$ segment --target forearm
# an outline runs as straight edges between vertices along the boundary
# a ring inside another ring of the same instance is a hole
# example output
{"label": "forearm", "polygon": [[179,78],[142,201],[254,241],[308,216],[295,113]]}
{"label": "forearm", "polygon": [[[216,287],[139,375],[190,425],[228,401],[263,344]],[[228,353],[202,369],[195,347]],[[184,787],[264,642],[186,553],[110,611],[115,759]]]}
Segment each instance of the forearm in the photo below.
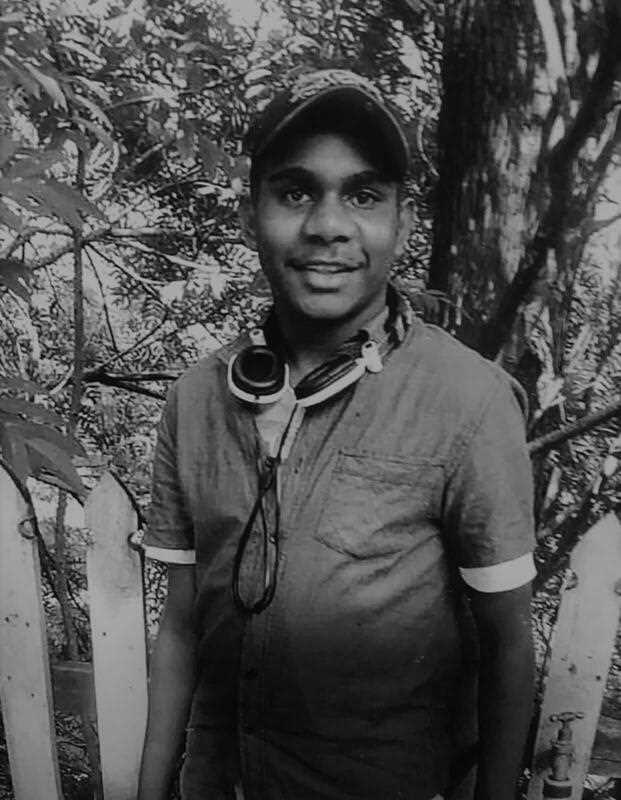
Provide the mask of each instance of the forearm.
{"label": "forearm", "polygon": [[471,592],[471,604],[479,633],[480,653],[479,684],[479,742],[480,746],[475,800],[514,800],[532,712],[534,677],[534,661],[530,609],[531,587],[527,584],[515,589],[496,593]]}
{"label": "forearm", "polygon": [[533,660],[531,643],[521,642],[513,651],[504,649],[494,654],[490,653],[482,661],[480,681],[479,722],[480,752],[477,785],[476,800],[514,800],[532,712],[533,694]]}
{"label": "forearm", "polygon": [[175,769],[184,744],[185,733],[196,676],[196,641],[192,631],[172,631],[163,620],[150,663],[149,700],[149,710],[141,770],[138,800],[168,800]]}

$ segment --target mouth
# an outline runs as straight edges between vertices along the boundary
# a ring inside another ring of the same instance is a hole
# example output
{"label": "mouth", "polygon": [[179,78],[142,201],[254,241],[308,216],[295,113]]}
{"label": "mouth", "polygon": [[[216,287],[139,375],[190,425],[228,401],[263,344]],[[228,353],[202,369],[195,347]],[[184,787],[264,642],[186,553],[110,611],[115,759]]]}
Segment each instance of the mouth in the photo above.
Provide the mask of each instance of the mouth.
{"label": "mouth", "polygon": [[358,269],[360,265],[347,262],[328,260],[310,260],[306,261],[294,261],[290,262],[292,267],[299,271],[305,271],[328,275],[352,272]]}

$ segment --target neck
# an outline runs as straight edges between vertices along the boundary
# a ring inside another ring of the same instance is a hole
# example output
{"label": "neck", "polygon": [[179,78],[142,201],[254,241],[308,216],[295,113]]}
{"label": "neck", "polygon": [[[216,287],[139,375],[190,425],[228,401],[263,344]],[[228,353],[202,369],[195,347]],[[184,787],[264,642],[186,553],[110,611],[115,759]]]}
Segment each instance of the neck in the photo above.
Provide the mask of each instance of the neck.
{"label": "neck", "polygon": [[363,313],[354,316],[350,319],[334,321],[326,320],[306,319],[295,313],[290,313],[276,305],[275,312],[281,334],[284,341],[294,384],[302,377],[328,360],[343,343],[354,336],[380,314],[384,305],[377,304]]}

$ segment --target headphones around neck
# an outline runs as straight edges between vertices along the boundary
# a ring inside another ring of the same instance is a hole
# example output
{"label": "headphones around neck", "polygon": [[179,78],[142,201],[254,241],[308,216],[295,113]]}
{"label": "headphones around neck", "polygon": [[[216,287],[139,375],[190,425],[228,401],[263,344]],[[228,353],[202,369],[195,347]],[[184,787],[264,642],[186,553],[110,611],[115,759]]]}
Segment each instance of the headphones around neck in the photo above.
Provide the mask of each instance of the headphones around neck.
{"label": "headphones around neck", "polygon": [[[333,397],[358,381],[366,372],[377,373],[382,370],[384,357],[403,340],[406,332],[412,323],[412,309],[406,299],[390,282],[387,287],[386,299],[388,312],[382,339],[378,342],[364,329],[341,345],[335,355],[305,376],[293,389],[298,407],[311,407]],[[277,402],[286,392],[291,391],[289,368],[281,352],[269,345],[273,342],[278,343],[280,336],[273,308],[263,326],[249,332],[250,345],[231,357],[228,363],[227,380],[229,389],[234,396],[247,403],[263,405]]]}
{"label": "headphones around neck", "polygon": [[[304,407],[314,406],[336,395],[359,380],[368,371],[374,373],[382,371],[382,358],[391,347],[385,342],[384,347],[373,340],[366,331],[362,331],[353,339],[348,341],[336,355],[304,377],[293,389],[298,405]],[[228,386],[233,395],[246,402],[256,404],[269,404],[277,402],[290,387],[288,366],[278,354],[268,346],[263,329],[254,329],[250,334],[251,345],[229,359],[227,375]],[[352,355],[352,349],[358,350]]]}

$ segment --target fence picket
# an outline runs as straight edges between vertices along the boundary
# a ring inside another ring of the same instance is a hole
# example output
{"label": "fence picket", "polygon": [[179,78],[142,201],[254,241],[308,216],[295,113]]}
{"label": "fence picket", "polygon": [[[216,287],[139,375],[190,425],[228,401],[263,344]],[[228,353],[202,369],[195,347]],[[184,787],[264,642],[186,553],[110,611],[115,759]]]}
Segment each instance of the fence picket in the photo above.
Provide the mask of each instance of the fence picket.
{"label": "fence picket", "polygon": [[142,574],[139,554],[128,546],[128,537],[138,526],[136,512],[126,491],[111,474],[106,472],[89,497],[86,506],[86,522],[92,533],[92,540],[87,553],[87,575],[89,591],[95,685],[102,777],[105,800],[128,800],[135,797],[142,746],[146,724],[147,694],[146,643],[142,588]]}
{"label": "fence picket", "polygon": [[0,464],[0,621],[0,698],[9,758],[13,789],[16,800],[31,800],[39,798],[62,800],[56,749],[50,674],[44,614],[41,599],[39,556],[31,522],[32,512],[8,472]]}
{"label": "fence picket", "polygon": [[533,759],[533,771],[528,790],[528,800],[538,800],[542,795],[544,780],[549,772],[550,741],[556,738],[559,725],[550,721],[550,715],[566,711],[583,713],[585,717],[572,723],[575,758],[569,770],[572,797],[581,797],[595,736],[618,624],[621,598],[617,592],[621,573],[621,525],[615,514],[608,514],[590,529],[572,552],[571,567],[577,577],[577,585],[564,591],[553,635],[551,654]]}

